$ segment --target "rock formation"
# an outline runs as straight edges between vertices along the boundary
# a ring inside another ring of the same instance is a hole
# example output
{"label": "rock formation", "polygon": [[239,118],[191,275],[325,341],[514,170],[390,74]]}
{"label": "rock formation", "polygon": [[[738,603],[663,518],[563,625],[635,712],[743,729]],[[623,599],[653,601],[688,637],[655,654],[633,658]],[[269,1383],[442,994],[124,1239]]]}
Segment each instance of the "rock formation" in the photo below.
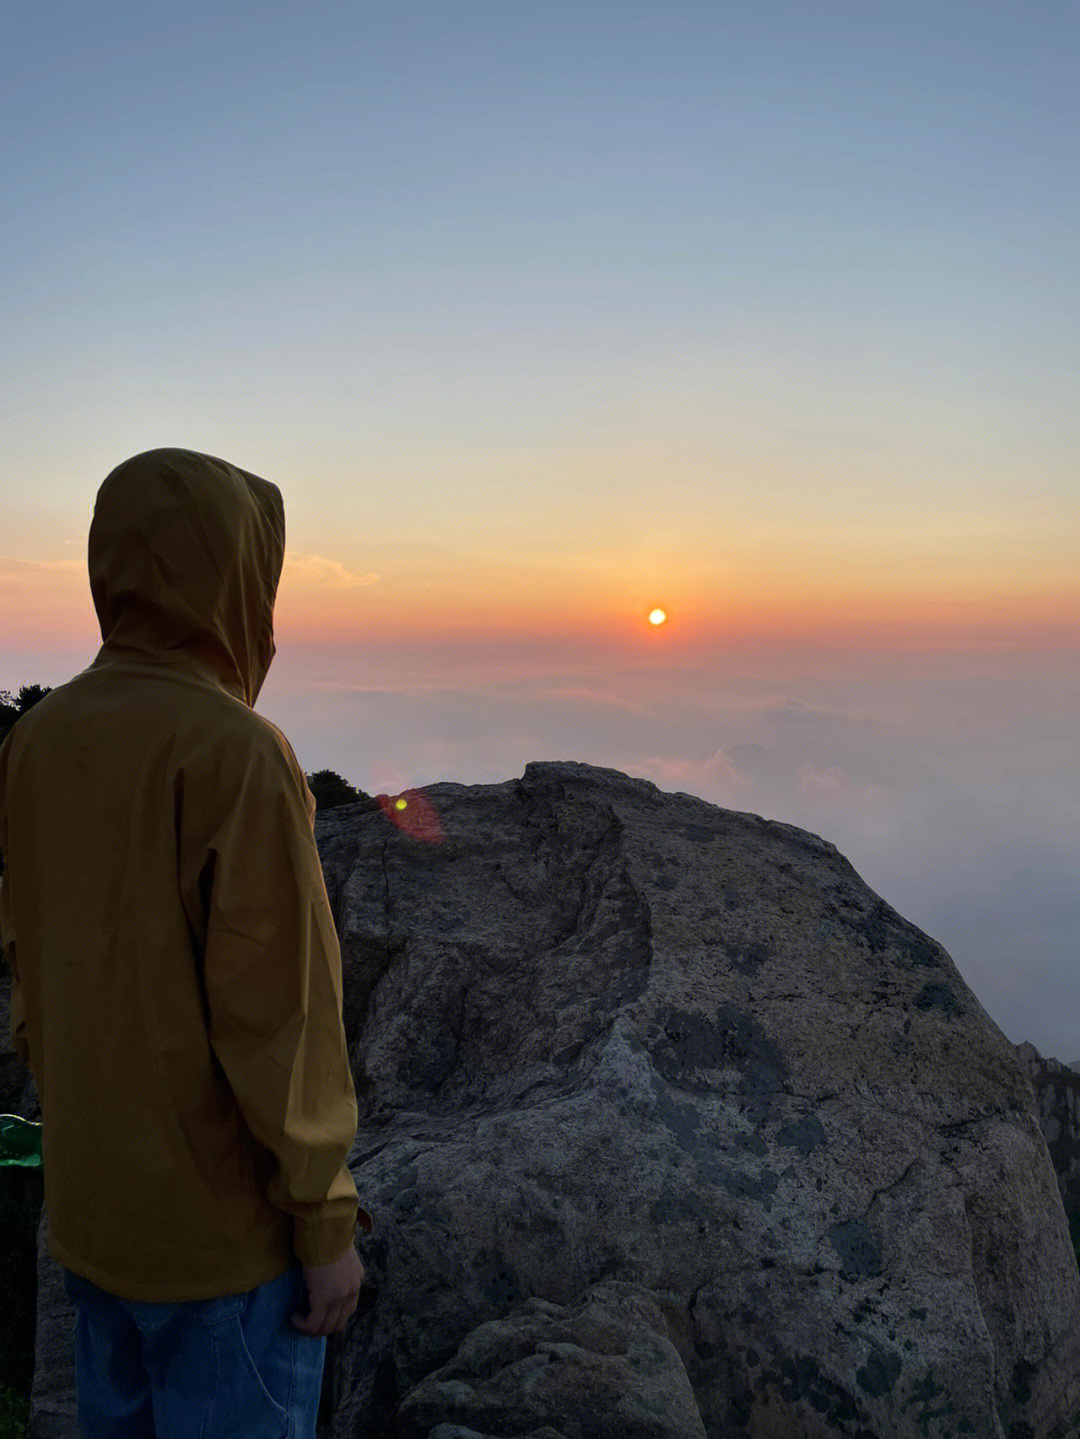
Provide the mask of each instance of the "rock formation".
{"label": "rock formation", "polygon": [[[808,833],[586,765],[538,762],[502,785],[435,784],[405,805],[361,803],[318,813],[315,831],[343,951],[344,1012],[361,1118],[349,1163],[376,1228],[357,1240],[367,1274],[356,1315],[327,1360],[335,1439],[953,1439],[1065,1439],[1080,1414],[1080,1275],[1026,1060],[993,1023],[942,948],[875,896],[833,846]],[[56,1373],[73,1318],[42,1245],[37,1356]],[[35,1403],[36,1439],[66,1436],[62,1378]]]}
{"label": "rock formation", "polygon": [[1035,1096],[1040,1127],[1049,1149],[1065,1211],[1075,1243],[1080,1243],[1080,1076],[1075,1065],[1067,1065],[1053,1058],[1043,1058],[1033,1044],[1025,1041],[1016,1047],[1024,1062]]}

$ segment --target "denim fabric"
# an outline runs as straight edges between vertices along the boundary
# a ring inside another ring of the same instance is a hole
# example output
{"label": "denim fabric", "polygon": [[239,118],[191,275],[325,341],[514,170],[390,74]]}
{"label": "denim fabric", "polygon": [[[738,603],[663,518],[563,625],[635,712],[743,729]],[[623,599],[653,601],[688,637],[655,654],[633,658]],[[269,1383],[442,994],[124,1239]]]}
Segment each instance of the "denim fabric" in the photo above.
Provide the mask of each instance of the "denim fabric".
{"label": "denim fabric", "polygon": [[78,1420],[82,1439],[315,1439],[327,1339],[297,1332],[289,1316],[308,1312],[303,1268],[298,1262],[277,1278],[245,1293],[178,1303],[150,1303],[120,1299],[63,1268],[64,1288],[78,1314],[74,1332]]}

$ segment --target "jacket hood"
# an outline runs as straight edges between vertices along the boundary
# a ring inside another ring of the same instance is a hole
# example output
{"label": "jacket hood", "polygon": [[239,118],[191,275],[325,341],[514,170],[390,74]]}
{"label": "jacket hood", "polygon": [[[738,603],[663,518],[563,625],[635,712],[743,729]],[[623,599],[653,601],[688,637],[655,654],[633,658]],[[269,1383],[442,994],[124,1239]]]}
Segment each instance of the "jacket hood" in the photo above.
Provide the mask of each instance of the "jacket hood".
{"label": "jacket hood", "polygon": [[122,463],[107,476],[97,494],[87,547],[90,587],[104,642],[98,660],[125,658],[187,663],[211,675],[235,696],[253,707],[274,654],[273,609],[284,558],[285,527],[282,497],[276,485],[217,458],[187,450],[168,448],[146,451]]}

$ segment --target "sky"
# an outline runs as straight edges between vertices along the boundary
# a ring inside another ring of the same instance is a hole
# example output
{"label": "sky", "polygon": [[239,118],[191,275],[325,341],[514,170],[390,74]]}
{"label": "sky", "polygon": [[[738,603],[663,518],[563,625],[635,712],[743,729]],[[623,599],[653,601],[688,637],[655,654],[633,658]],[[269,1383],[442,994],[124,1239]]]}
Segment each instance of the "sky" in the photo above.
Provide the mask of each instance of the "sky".
{"label": "sky", "polygon": [[1080,9],[1069,3],[861,3],[857,0],[438,0],[99,6],[10,0],[0,28],[0,355],[0,688],[62,683],[91,662],[100,643],[85,565],[96,488],[124,457],[165,444],[213,453],[276,482],[286,502],[287,550],[275,615],[277,653],[256,707],[285,731],[307,773],[329,767],[369,794],[440,782],[499,783],[540,759],[579,759],[815,832],[835,843],[874,890],[943,945],[1005,1036],[1070,1062],[1080,1058],[1080,764],[1075,743],[1080,697],[1080,303]]}

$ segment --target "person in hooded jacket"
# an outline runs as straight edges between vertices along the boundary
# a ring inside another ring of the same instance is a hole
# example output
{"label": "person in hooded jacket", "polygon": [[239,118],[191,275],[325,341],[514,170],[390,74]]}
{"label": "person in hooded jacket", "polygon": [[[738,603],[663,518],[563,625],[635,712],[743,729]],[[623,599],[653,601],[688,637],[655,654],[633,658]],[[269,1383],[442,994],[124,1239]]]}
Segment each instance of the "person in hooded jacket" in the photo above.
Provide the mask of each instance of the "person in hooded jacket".
{"label": "person in hooded jacket", "polygon": [[354,1245],[355,1228],[373,1229],[345,1162],[356,1136],[358,1113],[343,1024],[340,950],[313,833],[315,801],[286,736],[253,709],[274,653],[273,610],[286,545],[283,504],[278,487],[219,459],[177,448],[140,453],[111,471],[97,493],[88,542],[89,583],[104,642],[91,665],[26,711],[0,746],[0,943],[12,975],[10,1040],[33,1074],[40,1105],[48,1245],[77,1314],[74,1338],[79,1425],[86,1439],[314,1439],[328,1334],[341,1331],[356,1307],[364,1270]]}

